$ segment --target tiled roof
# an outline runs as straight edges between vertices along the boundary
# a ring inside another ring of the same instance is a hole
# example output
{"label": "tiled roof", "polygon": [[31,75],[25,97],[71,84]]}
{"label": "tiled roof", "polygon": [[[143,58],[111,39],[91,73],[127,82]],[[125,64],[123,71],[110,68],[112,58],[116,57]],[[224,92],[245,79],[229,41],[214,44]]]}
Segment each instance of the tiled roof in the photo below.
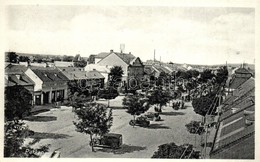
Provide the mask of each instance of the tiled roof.
{"label": "tiled roof", "polygon": [[230,82],[229,87],[232,89],[236,89],[237,88],[247,80],[248,80],[248,78],[236,77],[235,77],[231,79]]}
{"label": "tiled roof", "polygon": [[128,64],[130,64],[133,59],[136,59],[134,58],[136,57],[131,54],[119,53],[115,52],[115,54],[121,58],[122,60]]}
{"label": "tiled roof", "polygon": [[112,68],[112,66],[109,66],[105,67],[107,66],[103,66],[96,64],[89,64],[85,67],[85,71],[90,71],[95,70],[102,73],[109,73],[110,72],[110,68]]}
{"label": "tiled roof", "polygon": [[90,79],[104,79],[105,77],[97,71],[93,70],[95,71],[88,71],[86,74],[87,78]]}
{"label": "tiled roof", "polygon": [[156,68],[161,74],[161,72],[170,73],[172,72],[166,68],[162,67],[164,66],[157,65],[153,65],[155,69]]}
{"label": "tiled roof", "polygon": [[59,70],[64,71],[84,71],[84,68],[74,67],[58,67]]}
{"label": "tiled roof", "polygon": [[30,67],[33,72],[44,82],[49,82],[58,81],[65,82],[63,81],[68,81],[68,78],[57,69],[48,67],[49,68],[45,67],[47,68],[41,67],[31,67],[33,66]]}
{"label": "tiled roof", "polygon": [[34,85],[34,83],[29,77],[24,74],[20,74],[14,75],[16,74],[10,74],[9,76],[8,74],[8,79],[5,80],[5,85],[8,86],[21,85],[23,86]]}
{"label": "tiled roof", "polygon": [[110,54],[111,53],[104,52],[102,52],[96,55],[92,55],[96,58],[102,58],[100,59],[104,58]]}
{"label": "tiled roof", "polygon": [[236,68],[235,73],[240,74],[252,74],[246,69],[241,67],[237,69]]}
{"label": "tiled roof", "polygon": [[23,65],[17,65],[9,64],[5,69],[5,73],[8,74],[20,74],[24,73],[27,69],[27,67]]}
{"label": "tiled roof", "polygon": [[62,72],[69,80],[73,80],[88,79],[102,79],[105,77],[97,71],[62,71]]}
{"label": "tiled roof", "polygon": [[[238,141],[244,140],[242,138],[254,132],[254,124],[252,125],[247,126],[245,121],[246,117],[246,114],[245,116],[244,111],[241,110],[241,111],[235,113],[230,116],[222,121],[220,124],[217,137],[214,146],[213,151],[215,151],[219,149],[224,149],[225,146],[230,145],[231,145],[235,142],[240,142]],[[254,109],[254,105],[251,106],[244,109],[242,110]]]}

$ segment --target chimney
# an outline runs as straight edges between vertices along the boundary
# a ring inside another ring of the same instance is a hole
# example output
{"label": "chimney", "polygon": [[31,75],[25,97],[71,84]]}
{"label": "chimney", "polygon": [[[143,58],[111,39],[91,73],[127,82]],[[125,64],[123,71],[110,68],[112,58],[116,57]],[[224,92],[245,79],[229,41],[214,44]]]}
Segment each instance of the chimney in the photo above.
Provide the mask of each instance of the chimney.
{"label": "chimney", "polygon": [[113,49],[112,50],[111,48],[110,53],[113,53]]}
{"label": "chimney", "polygon": [[131,54],[131,52],[128,53]]}

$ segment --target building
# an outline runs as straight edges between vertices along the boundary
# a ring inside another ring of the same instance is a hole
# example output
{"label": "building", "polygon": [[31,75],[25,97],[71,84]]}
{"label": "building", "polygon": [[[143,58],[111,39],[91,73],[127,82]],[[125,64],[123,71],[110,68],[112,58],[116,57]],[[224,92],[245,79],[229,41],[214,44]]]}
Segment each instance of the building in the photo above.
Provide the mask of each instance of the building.
{"label": "building", "polygon": [[97,63],[98,65],[107,67],[120,66],[122,67],[124,73],[122,79],[124,83],[129,82],[129,80],[133,80],[133,77],[136,81],[137,80],[141,79],[144,75],[144,66],[140,58],[138,57],[136,57],[130,53],[122,53],[114,52],[112,49],[109,54],[98,62]]}
{"label": "building", "polygon": [[97,64],[97,63],[108,55],[109,55],[109,53],[103,52],[102,52],[98,54],[97,55],[93,54],[90,55],[88,61],[89,59],[88,64]]}
{"label": "building", "polygon": [[89,71],[85,71],[80,68],[70,67],[68,68],[62,68],[61,72],[67,77],[69,81],[79,81],[82,86],[82,88],[103,88],[104,86],[104,81],[105,77],[102,74],[95,70]]}
{"label": "building", "polygon": [[26,69],[27,70],[26,66],[21,65],[17,65],[9,64],[9,65],[5,67],[5,87],[9,87],[17,85],[21,85],[22,86],[29,91],[32,95],[33,97],[34,93],[34,83],[25,73]]}
{"label": "building", "polygon": [[254,78],[250,78],[240,85],[228,96],[220,107],[221,113],[218,121],[217,128],[214,138],[213,144],[210,153],[210,158],[215,159],[254,159],[255,155],[254,156],[255,148],[255,82]]}
{"label": "building", "polygon": [[67,84],[68,78],[59,71],[58,69],[49,67],[44,68],[42,67],[37,67],[29,66],[25,73],[35,84],[34,91],[34,103],[37,105],[52,103],[59,100],[60,99],[67,99],[67,92],[68,88]]}
{"label": "building", "polygon": [[236,89],[242,84],[246,81],[251,77],[253,76],[252,73],[251,73],[245,68],[241,67],[237,69],[236,69],[232,75],[230,80],[229,83],[229,92],[231,92]]}
{"label": "building", "polygon": [[106,84],[108,80],[108,76],[110,72],[110,68],[112,68],[112,66],[101,66],[97,64],[89,64],[83,69],[86,71],[94,71],[94,70],[99,72],[103,77],[104,75],[104,81]]}

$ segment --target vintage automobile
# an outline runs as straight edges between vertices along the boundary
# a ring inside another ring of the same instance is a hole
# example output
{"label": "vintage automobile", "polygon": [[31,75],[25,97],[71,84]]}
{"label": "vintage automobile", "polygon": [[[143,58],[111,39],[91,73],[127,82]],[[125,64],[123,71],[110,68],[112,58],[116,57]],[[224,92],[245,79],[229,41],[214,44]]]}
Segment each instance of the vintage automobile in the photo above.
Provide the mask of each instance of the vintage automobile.
{"label": "vintage automobile", "polygon": [[132,126],[149,127],[148,126],[150,125],[150,121],[148,121],[147,117],[142,116],[138,117],[137,116],[136,120],[130,120],[129,124]]}
{"label": "vintage automobile", "polygon": [[117,149],[121,147],[123,141],[122,140],[122,135],[120,134],[112,133],[108,133],[99,138],[93,138],[93,140],[94,141],[90,142],[90,146],[99,147],[107,147],[115,149]]}
{"label": "vintage automobile", "polygon": [[160,121],[161,119],[161,118],[158,112],[153,113],[155,112],[146,112],[148,113],[144,114],[145,118],[146,116],[148,120],[155,121]]}

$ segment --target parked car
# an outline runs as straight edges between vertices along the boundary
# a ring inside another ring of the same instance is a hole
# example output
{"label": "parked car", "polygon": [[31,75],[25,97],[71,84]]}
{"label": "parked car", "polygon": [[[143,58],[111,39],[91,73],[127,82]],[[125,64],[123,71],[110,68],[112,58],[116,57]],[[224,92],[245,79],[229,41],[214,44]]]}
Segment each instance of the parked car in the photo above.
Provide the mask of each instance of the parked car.
{"label": "parked car", "polygon": [[93,138],[93,141],[91,142],[90,143],[91,146],[94,145],[94,147],[109,147],[115,149],[116,149],[120,148],[123,142],[122,139],[122,135],[120,134],[112,133],[108,133],[99,138]]}
{"label": "parked car", "polygon": [[129,124],[132,126],[134,126],[137,125],[135,126],[148,127],[150,125],[150,121],[147,120],[147,117],[141,116],[139,117],[137,117],[136,120],[130,120]]}
{"label": "parked car", "polygon": [[147,113],[143,115],[146,117],[148,118],[146,119],[153,121],[153,120],[158,121],[162,120],[161,119],[161,118],[158,112],[153,113],[155,112],[147,112]]}

